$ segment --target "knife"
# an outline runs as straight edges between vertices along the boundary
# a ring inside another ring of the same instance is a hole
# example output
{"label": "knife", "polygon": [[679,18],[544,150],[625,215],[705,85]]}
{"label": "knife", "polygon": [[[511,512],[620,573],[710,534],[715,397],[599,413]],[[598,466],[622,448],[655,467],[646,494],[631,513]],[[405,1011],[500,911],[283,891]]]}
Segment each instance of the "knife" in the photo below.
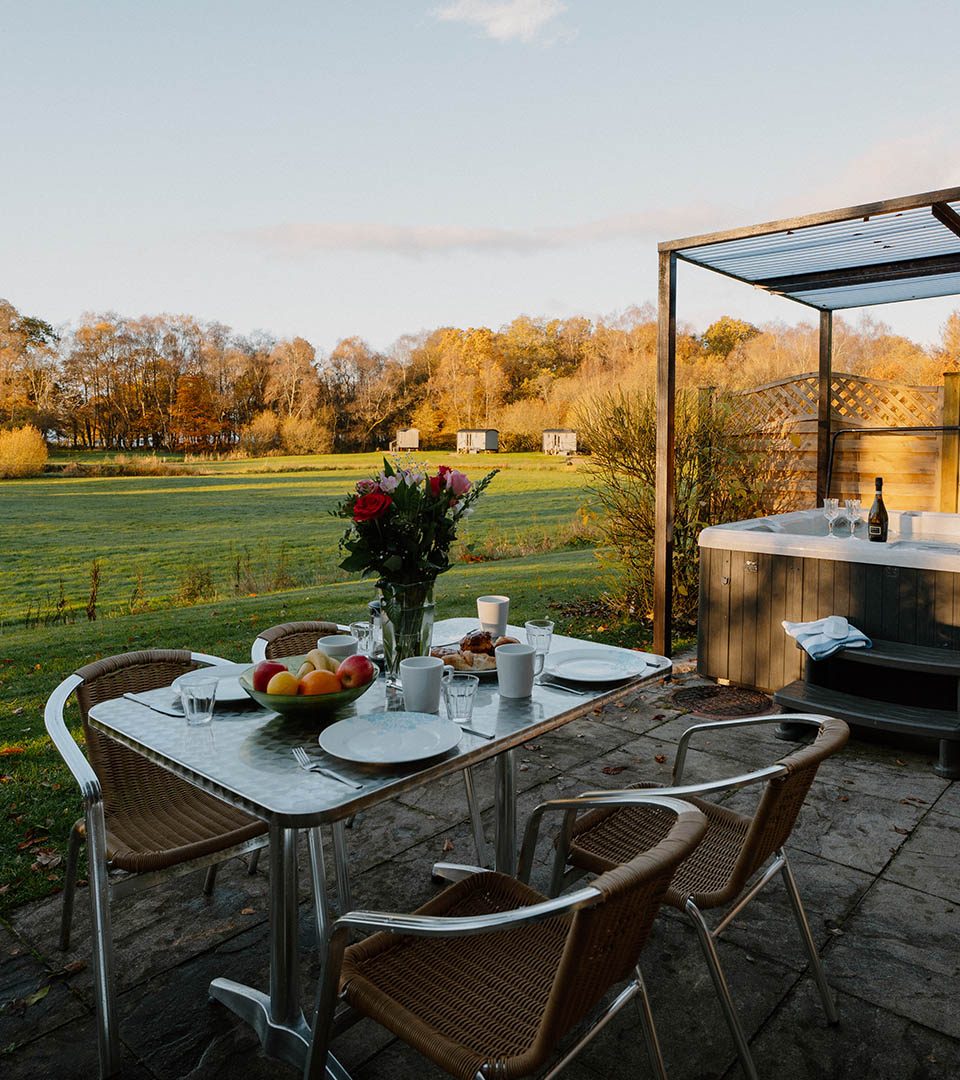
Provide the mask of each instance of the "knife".
{"label": "knife", "polygon": [[123,697],[162,715],[179,718],[186,718],[183,711],[155,704],[134,693],[125,693]]}

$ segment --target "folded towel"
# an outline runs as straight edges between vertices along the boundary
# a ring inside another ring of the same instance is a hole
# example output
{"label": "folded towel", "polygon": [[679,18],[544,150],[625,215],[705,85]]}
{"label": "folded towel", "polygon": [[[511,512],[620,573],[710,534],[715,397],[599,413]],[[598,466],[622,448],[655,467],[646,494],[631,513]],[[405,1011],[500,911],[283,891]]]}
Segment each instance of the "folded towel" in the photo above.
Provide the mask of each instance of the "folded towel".
{"label": "folded towel", "polygon": [[826,618],[808,622],[791,622],[784,620],[782,625],[787,634],[796,639],[798,643],[813,660],[821,660],[844,648],[872,648],[872,642],[864,633],[851,625],[841,616],[831,616]]}

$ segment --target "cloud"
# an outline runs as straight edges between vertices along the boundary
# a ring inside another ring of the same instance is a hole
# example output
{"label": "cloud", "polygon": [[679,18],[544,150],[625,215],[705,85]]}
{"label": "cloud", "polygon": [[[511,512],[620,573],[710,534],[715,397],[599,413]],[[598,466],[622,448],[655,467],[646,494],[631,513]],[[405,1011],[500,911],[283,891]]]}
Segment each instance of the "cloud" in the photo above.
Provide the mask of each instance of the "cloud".
{"label": "cloud", "polygon": [[456,0],[434,10],[433,15],[441,21],[465,23],[479,28],[489,37],[499,41],[519,40],[528,43],[543,39],[543,31],[567,9],[567,5],[560,0]]}
{"label": "cloud", "polygon": [[350,251],[421,257],[464,253],[487,254],[535,255],[554,250],[579,248],[593,244],[629,240],[651,243],[678,235],[688,235],[709,227],[718,219],[717,207],[692,206],[638,214],[625,214],[576,224],[525,228],[511,228],[457,225],[398,225],[378,223],[288,223],[267,227],[243,234],[255,245],[271,254],[286,257],[308,257],[315,254]]}

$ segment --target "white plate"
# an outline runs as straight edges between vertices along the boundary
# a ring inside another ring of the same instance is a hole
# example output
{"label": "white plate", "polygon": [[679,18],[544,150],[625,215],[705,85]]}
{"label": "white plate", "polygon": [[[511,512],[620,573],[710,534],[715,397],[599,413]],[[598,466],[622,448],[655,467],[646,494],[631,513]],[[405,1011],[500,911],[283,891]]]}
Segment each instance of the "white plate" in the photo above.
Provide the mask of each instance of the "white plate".
{"label": "white plate", "polygon": [[175,679],[171,684],[178,695],[181,684],[195,678],[217,678],[216,704],[241,703],[249,703],[251,699],[239,682],[239,676],[251,668],[250,662],[242,664],[231,663],[209,667],[186,673]]}
{"label": "white plate", "polygon": [[347,761],[380,765],[404,764],[435,757],[448,751],[457,745],[463,736],[458,726],[433,714],[395,711],[351,717],[335,723],[320,733],[319,744],[327,753]]}
{"label": "white plate", "polygon": [[585,683],[605,683],[622,681],[642,674],[648,667],[647,662],[639,657],[613,650],[575,649],[548,654],[544,673],[568,680]]}

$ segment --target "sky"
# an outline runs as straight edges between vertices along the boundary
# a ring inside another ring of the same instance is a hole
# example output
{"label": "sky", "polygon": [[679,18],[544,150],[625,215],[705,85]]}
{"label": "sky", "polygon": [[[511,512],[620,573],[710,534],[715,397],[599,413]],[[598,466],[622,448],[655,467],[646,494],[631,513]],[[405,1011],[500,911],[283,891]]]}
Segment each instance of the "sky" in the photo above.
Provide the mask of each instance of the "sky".
{"label": "sky", "polygon": [[[656,241],[960,184],[960,142],[955,131],[960,74],[955,55],[960,9],[956,2],[687,0],[672,4],[642,0],[231,0],[35,0],[0,0],[0,294],[22,311],[65,325],[92,311],[188,313],[247,331],[304,336],[324,351],[351,334],[384,349],[400,335],[444,325],[499,327],[517,316],[599,316],[656,300]],[[680,266],[679,319],[700,330],[724,312],[757,322],[810,320],[807,309],[695,268]],[[960,297],[871,309],[898,332],[932,343]]]}

